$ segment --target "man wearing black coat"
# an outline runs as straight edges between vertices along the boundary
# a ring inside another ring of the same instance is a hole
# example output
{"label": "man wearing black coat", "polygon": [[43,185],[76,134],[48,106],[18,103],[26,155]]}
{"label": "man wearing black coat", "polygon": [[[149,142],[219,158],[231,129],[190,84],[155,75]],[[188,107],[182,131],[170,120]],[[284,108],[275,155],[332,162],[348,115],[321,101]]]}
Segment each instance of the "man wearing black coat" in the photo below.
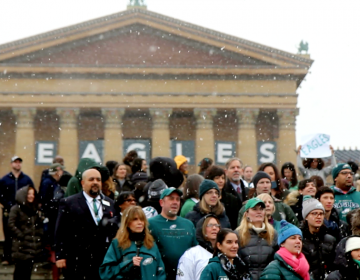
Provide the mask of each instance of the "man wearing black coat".
{"label": "man wearing black coat", "polygon": [[118,225],[114,221],[115,210],[113,201],[101,194],[101,177],[100,172],[95,169],[88,169],[82,175],[82,179],[81,184],[84,191],[61,200],[60,204],[58,217],[56,225],[55,236],[56,265],[60,268],[64,268],[64,275],[66,280],[90,279],[95,280],[100,279],[99,272],[99,268],[107,251],[109,245],[118,230]]}
{"label": "man wearing black coat", "polygon": [[223,191],[232,194],[236,197],[238,198],[238,203],[241,205],[246,201],[248,200],[248,188],[246,188],[241,178],[242,172],[242,163],[240,159],[236,158],[231,158],[226,162],[225,167],[227,181],[224,187]]}

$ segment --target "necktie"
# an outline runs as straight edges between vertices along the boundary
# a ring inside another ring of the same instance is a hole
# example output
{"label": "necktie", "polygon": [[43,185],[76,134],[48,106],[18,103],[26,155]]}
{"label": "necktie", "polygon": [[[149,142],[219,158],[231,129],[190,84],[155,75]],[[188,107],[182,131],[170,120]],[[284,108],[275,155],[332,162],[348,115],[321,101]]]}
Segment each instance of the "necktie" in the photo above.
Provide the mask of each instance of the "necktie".
{"label": "necktie", "polygon": [[101,222],[100,221],[100,219],[98,215],[98,209],[96,204],[96,200],[94,197],[93,202],[93,206],[96,219],[97,223]]}
{"label": "necktie", "polygon": [[237,193],[241,194],[239,193],[241,193],[240,187],[237,187]]}

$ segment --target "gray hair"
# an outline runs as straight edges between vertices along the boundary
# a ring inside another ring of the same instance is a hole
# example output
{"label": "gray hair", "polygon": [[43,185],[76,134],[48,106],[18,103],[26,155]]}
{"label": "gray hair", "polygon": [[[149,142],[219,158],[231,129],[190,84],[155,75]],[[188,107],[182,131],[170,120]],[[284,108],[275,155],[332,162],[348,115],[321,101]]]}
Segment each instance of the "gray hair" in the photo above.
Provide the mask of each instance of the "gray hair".
{"label": "gray hair", "polygon": [[240,165],[242,166],[240,166],[242,169],[243,164],[241,160],[239,158],[233,157],[235,158],[231,158],[226,162],[225,167],[227,169],[229,168],[230,164],[234,161],[239,161]]}

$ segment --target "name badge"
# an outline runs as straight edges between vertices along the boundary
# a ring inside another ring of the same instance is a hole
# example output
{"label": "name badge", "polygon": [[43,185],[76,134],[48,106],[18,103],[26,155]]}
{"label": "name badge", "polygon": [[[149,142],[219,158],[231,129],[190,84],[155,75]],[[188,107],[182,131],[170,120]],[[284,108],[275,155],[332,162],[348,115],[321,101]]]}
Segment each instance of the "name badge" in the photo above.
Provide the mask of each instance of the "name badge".
{"label": "name badge", "polygon": [[104,200],[102,200],[102,203],[107,206],[110,206],[110,203],[108,201]]}

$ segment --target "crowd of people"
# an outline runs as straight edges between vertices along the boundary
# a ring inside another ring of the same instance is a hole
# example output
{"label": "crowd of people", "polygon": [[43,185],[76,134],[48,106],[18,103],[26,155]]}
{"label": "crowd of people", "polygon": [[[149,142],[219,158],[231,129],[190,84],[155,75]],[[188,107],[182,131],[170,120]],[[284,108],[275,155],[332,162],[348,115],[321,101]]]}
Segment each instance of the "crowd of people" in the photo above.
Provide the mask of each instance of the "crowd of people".
{"label": "crowd of people", "polygon": [[[60,156],[55,157],[51,166],[42,172],[40,186],[35,186],[31,178],[22,172],[23,159],[15,155],[10,161],[11,171],[0,180],[0,202],[3,208],[4,252],[2,265],[15,264],[14,279],[29,280],[35,265],[41,263],[51,267],[53,280],[63,277],[68,280],[97,279],[221,280],[304,279],[360,279],[360,194],[355,177],[358,167],[355,162],[337,163],[332,149],[331,163],[327,167],[321,158],[300,158],[300,147],[298,147],[297,170],[293,163],[287,162],[280,167],[272,163],[263,163],[256,172],[251,166],[244,166],[240,158],[230,158],[223,167],[216,166],[211,158],[204,158],[199,164],[198,174],[188,174],[188,162],[185,156],[179,155],[174,158],[156,157],[149,162],[139,157],[136,151],[130,151],[122,161],[108,161],[104,166],[89,158],[81,159],[73,176],[65,168],[64,159]],[[332,183],[328,185],[326,178],[332,175]],[[298,180],[298,174],[302,175],[302,180]]]}

